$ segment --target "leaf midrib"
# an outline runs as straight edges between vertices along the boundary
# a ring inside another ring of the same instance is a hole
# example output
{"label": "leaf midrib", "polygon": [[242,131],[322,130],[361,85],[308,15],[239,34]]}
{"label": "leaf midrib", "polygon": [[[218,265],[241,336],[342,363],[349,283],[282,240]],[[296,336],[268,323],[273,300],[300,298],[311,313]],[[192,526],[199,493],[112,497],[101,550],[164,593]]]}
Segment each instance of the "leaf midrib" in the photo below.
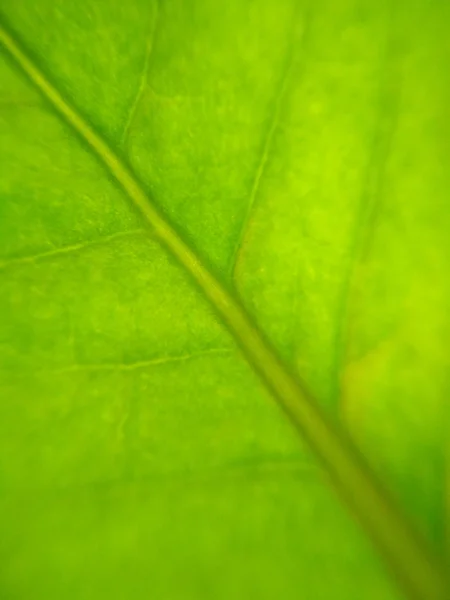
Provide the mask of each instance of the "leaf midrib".
{"label": "leaf midrib", "polygon": [[172,225],[160,212],[134,174],[109,145],[68,101],[59,92],[25,50],[23,45],[4,23],[4,19],[0,14],[0,46],[56,111],[82,140],[120,186],[160,242],[189,274],[209,301],[240,347],[247,361],[259,375],[281,407],[307,441],[326,468],[337,489],[350,506],[411,598],[419,600],[446,600],[448,589],[444,568],[432,554],[425,543],[395,505],[352,443],[335,428],[301,384],[290,372],[254,324],[239,301],[229,292],[181,237]]}

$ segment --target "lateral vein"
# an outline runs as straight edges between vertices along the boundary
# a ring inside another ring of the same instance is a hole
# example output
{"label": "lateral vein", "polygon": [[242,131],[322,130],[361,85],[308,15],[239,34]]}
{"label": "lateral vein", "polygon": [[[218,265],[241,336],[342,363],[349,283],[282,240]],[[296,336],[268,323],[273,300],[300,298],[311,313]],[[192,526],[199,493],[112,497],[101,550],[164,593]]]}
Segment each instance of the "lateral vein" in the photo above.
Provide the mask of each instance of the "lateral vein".
{"label": "lateral vein", "polygon": [[143,96],[145,88],[147,84],[149,73],[151,56],[153,51],[155,37],[159,19],[159,7],[158,0],[155,0],[155,13],[152,17],[152,21],[150,29],[147,36],[147,42],[144,63],[139,82],[137,92],[131,105],[129,113],[122,133],[120,145],[124,147],[127,141],[131,129],[137,113],[138,108]]}
{"label": "lateral vein", "polygon": [[92,247],[105,245],[111,242],[133,236],[140,233],[145,233],[144,228],[138,228],[113,234],[99,238],[65,246],[42,252],[30,255],[15,257],[0,261],[0,271],[25,264],[32,264],[43,260],[71,254],[82,251],[88,248]]}
{"label": "lateral vein", "polygon": [[[152,367],[162,366],[175,363],[186,362],[206,357],[219,356],[225,357],[232,355],[232,348],[214,348],[190,353],[183,355],[164,356],[151,358],[144,360],[127,363],[121,362],[97,363],[74,363],[59,367],[47,369],[31,370],[28,373],[35,375],[60,374],[71,373],[83,373],[109,371],[135,371]],[[19,377],[23,378],[25,372],[21,371]]]}
{"label": "lateral vein", "polygon": [[366,166],[358,205],[351,234],[349,254],[343,278],[336,315],[336,321],[337,327],[334,346],[335,350],[333,367],[335,397],[340,401],[340,412],[344,423],[347,418],[348,402],[342,398],[340,377],[346,355],[346,338],[352,293],[355,291],[355,286],[358,266],[363,257],[365,247],[373,233],[377,213],[380,209],[380,198],[386,166],[398,116],[399,74],[395,68],[395,58],[393,48],[392,34],[388,34],[384,59],[381,66],[377,114],[374,125],[374,131]]}
{"label": "lateral vein", "polygon": [[246,236],[250,225],[252,215],[254,211],[256,198],[257,198],[263,176],[266,170],[274,138],[280,122],[282,104],[287,90],[289,81],[292,73],[294,61],[294,52],[295,40],[293,35],[290,42],[284,67],[278,87],[278,90],[272,103],[272,109],[269,118],[269,124],[266,130],[259,159],[257,165],[247,205],[247,210],[238,235],[237,240],[230,263],[230,270],[232,279],[234,279]]}

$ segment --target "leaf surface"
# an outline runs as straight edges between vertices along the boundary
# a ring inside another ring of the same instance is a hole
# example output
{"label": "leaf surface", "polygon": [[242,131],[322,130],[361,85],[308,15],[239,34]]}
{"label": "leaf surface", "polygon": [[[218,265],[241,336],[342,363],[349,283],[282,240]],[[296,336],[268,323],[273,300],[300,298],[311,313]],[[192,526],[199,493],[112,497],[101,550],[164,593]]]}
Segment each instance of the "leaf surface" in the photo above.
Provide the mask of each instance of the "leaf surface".
{"label": "leaf surface", "polygon": [[[390,5],[366,0],[306,4],[263,2],[80,2],[75,5],[40,1],[1,6],[4,21],[43,83],[32,78],[5,42],[0,67],[1,388],[0,445],[2,593],[10,598],[287,598],[373,598],[400,598],[396,585],[366,535],[338,499],[312,453],[286,421],[252,366],[267,380],[271,364],[246,350],[246,322],[255,321],[257,340],[267,337],[283,372],[301,377],[336,427],[350,432],[438,559],[446,557],[445,456],[448,377],[449,224],[448,121],[448,8],[441,2]],[[149,230],[120,179],[123,170],[147,197],[182,236],[182,252],[166,253],[167,228]],[[226,322],[230,304],[250,313],[250,321]],[[53,88],[63,100],[62,110],[48,95]]]}

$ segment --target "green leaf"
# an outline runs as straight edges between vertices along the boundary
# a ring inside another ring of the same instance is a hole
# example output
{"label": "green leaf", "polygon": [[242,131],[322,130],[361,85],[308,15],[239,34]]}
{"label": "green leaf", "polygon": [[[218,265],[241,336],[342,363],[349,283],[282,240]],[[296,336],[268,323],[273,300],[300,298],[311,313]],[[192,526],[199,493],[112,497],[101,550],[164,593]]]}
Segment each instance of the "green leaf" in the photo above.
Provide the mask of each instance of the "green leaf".
{"label": "green leaf", "polygon": [[0,485],[0,591],[5,598],[228,598],[395,599],[401,594],[422,600],[446,599],[446,436],[450,281],[448,120],[449,8],[441,0],[390,3],[371,0],[324,0],[310,5],[292,2],[145,2],[141,0],[68,3],[26,0],[0,9],[0,60]]}

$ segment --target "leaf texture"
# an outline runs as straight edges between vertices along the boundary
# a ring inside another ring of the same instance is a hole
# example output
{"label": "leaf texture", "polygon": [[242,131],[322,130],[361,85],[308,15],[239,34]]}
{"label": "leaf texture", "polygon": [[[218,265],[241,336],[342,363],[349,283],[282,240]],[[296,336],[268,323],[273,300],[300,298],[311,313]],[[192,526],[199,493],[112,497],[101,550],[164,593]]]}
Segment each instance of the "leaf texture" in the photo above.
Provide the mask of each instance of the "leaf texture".
{"label": "leaf texture", "polygon": [[[160,598],[295,598],[301,585],[307,598],[398,597],[390,574],[401,579],[412,598],[445,598],[446,584],[439,562],[445,562],[445,418],[448,279],[448,176],[444,158],[448,139],[445,23],[449,12],[440,4],[390,7],[369,2],[305,5],[248,2],[222,5],[199,3],[81,3],[73,8],[53,2],[1,7],[10,28],[0,30],[6,58],[1,65],[1,176],[2,316],[0,345],[2,365],[1,441],[2,515],[3,587],[11,597],[143,597],[151,593]],[[389,506],[378,530],[393,531],[388,573],[361,530],[336,499],[315,458],[284,421],[244,358],[250,363],[296,421],[312,445],[325,462],[353,504],[366,527],[383,512],[384,497],[345,436],[348,429],[417,529],[417,536]],[[292,371],[306,381],[328,416],[310,406]],[[422,533],[433,549],[431,560],[419,540]],[[325,564],[326,578],[315,565]]]}

